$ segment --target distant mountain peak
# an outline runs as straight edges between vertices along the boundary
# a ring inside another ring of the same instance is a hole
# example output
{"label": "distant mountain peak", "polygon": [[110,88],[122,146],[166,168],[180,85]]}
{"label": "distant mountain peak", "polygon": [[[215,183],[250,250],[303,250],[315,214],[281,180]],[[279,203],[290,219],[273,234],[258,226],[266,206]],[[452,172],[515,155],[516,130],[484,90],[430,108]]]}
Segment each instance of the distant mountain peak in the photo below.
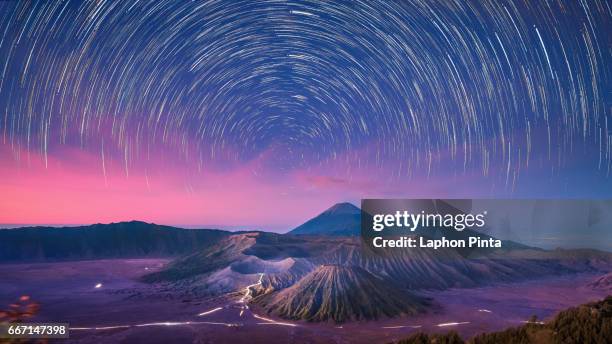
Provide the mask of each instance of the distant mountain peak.
{"label": "distant mountain peak", "polygon": [[156,224],[155,223],[151,223],[139,220],[132,220],[128,221],[124,221],[114,222],[110,224],[116,224],[133,225],[149,225],[156,226]]}
{"label": "distant mountain peak", "polygon": [[360,208],[359,208],[351,203],[347,202],[340,202],[342,203],[337,203],[322,213],[325,214],[360,214]]}
{"label": "distant mountain peak", "polygon": [[343,236],[357,236],[360,232],[361,212],[359,208],[352,204],[347,202],[343,202],[334,205],[310,220],[290,231],[289,234],[298,235],[320,235]]}

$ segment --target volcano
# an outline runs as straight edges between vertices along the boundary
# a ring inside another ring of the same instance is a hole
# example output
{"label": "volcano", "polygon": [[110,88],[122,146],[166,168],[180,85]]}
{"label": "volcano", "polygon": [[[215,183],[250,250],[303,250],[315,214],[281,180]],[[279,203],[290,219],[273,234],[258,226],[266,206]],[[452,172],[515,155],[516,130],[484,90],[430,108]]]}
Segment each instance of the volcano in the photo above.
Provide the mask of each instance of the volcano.
{"label": "volcano", "polygon": [[340,323],[348,321],[372,319],[405,315],[413,315],[424,311],[428,303],[427,299],[416,296],[405,290],[398,288],[367,271],[357,266],[321,265],[305,276],[292,286],[274,294],[268,294],[257,297],[254,302],[262,307],[270,314],[288,319],[312,321],[329,321]]}
{"label": "volcano", "polygon": [[258,231],[248,232],[224,233],[202,244],[200,249],[191,250],[159,269],[142,276],[139,280],[149,283],[159,283],[179,295],[191,298],[212,297],[243,291],[246,286],[253,286],[251,303],[272,315],[293,320],[341,322],[382,318],[414,314],[430,308],[432,304],[419,295],[428,291],[455,288],[473,288],[501,283],[510,283],[552,276],[581,273],[609,273],[612,262],[612,254],[591,250],[546,250],[519,245],[508,245],[502,249],[476,249],[466,252],[453,248],[435,250],[421,249],[405,249],[376,252],[364,248],[361,238],[354,236],[360,232],[360,210],[352,204],[340,202],[294,230],[288,235]]}
{"label": "volcano", "polygon": [[295,235],[317,235],[340,236],[357,236],[360,234],[361,218],[361,210],[353,204],[345,202],[346,203],[337,203],[317,216],[311,219],[286,234]]}

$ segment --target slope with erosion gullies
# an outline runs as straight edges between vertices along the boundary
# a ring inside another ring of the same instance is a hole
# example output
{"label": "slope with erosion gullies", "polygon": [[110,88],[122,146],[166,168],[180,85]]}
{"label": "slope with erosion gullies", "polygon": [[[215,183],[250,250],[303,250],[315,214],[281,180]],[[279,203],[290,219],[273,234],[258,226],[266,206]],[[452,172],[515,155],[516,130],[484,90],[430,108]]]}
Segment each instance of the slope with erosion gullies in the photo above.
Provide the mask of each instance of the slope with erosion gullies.
{"label": "slope with erosion gullies", "polygon": [[[332,241],[312,238],[313,241],[325,247],[325,250],[314,255],[297,259],[295,265],[285,271],[265,275],[262,282],[266,290],[279,290],[290,285],[309,272],[313,266],[332,264],[347,266],[358,266],[410,289],[443,289],[455,287],[472,287],[493,283],[518,281],[552,275],[599,270],[603,264],[591,265],[592,259],[577,259],[573,257],[569,262],[553,252],[550,257],[539,251],[535,257],[525,258],[516,255],[504,256],[503,253],[483,254],[468,259],[454,249],[441,249],[437,250],[425,249],[410,250],[406,249],[392,249],[376,255],[364,249],[356,238],[337,238]],[[612,260],[609,254],[601,253],[600,262]]]}
{"label": "slope with erosion gullies", "polygon": [[[454,249],[419,249],[415,250],[401,249],[389,249],[382,255],[372,254],[363,249],[359,239],[343,237],[301,237],[259,232],[232,235],[221,240],[215,245],[204,250],[178,259],[162,270],[144,277],[145,282],[174,282],[187,279],[200,283],[217,271],[215,277],[227,279],[241,275],[265,274],[262,280],[263,289],[269,292],[277,291],[292,285],[319,265],[332,264],[344,266],[357,266],[408,288],[421,289],[443,289],[455,287],[472,287],[490,283],[517,281],[545,276],[593,270],[608,271],[611,262],[610,255],[602,252],[589,254],[576,254],[566,250],[564,255],[556,251],[530,250],[521,249],[519,254],[509,251],[486,253],[468,259]],[[240,287],[236,281],[236,288]]]}
{"label": "slope with erosion gullies", "polygon": [[[485,252],[468,258],[453,249],[392,249],[380,254],[375,254],[363,248],[358,238],[342,237],[299,237],[260,232],[253,232],[232,235],[201,251],[176,260],[160,271],[145,276],[144,280],[150,282],[168,282],[175,292],[196,296],[215,295],[236,291],[256,282],[263,272],[262,285],[253,289],[254,301],[271,314],[287,318],[314,321],[344,321],[410,314],[427,307],[426,301],[408,293],[409,290],[430,289],[444,289],[456,287],[474,287],[493,283],[518,281],[546,276],[595,270],[609,265],[611,255],[601,252],[550,251],[521,249],[519,254],[511,250]],[[363,294],[364,290],[369,294],[369,302]]]}
{"label": "slope with erosion gullies", "polygon": [[596,290],[603,290],[612,293],[612,272],[600,276],[591,282],[587,284],[587,287]]}
{"label": "slope with erosion gullies", "polygon": [[259,294],[264,293],[269,293],[289,287],[293,285],[306,275],[316,268],[316,265],[307,259],[301,258],[293,258],[293,264],[284,271],[280,271],[273,273],[268,273],[264,275],[261,281],[263,285],[255,292]]}
{"label": "slope with erosion gullies", "polygon": [[193,296],[205,296],[221,294],[238,290],[246,285],[254,283],[259,277],[259,273],[263,273],[267,276],[296,270],[300,266],[305,265],[310,272],[310,264],[298,257],[305,255],[304,249],[308,246],[302,240],[271,233],[259,232],[248,232],[246,233],[234,234],[199,252],[193,253],[175,260],[162,269],[142,277],[143,282],[156,283],[160,282],[168,284],[179,294],[189,294]]}
{"label": "slope with erosion gullies", "polygon": [[234,234],[222,239],[215,244],[202,250],[177,259],[163,269],[145,276],[144,280],[150,282],[169,282],[191,278],[206,274],[228,267],[237,272],[247,274],[279,272],[290,268],[293,264],[288,264],[285,269],[275,268],[269,270],[270,264],[287,259],[305,262],[306,259],[323,254],[338,244],[338,240],[331,238],[303,238],[263,232],[248,232],[246,233]]}
{"label": "slope with erosion gullies", "polygon": [[232,235],[219,241],[218,243],[199,252],[193,253],[175,260],[161,270],[145,275],[142,279],[146,282],[167,282],[190,278],[209,273],[222,269],[246,257],[242,252],[247,248],[254,244],[256,240],[257,233],[250,233],[248,234]]}
{"label": "slope with erosion gullies", "polygon": [[414,295],[403,289],[396,287],[387,280],[380,279],[371,273],[359,267],[354,266],[320,265],[293,285],[277,293],[269,293],[258,296],[252,301],[273,315],[294,320],[343,322],[349,321],[375,319],[405,315],[412,315],[425,311],[429,301],[425,299]]}

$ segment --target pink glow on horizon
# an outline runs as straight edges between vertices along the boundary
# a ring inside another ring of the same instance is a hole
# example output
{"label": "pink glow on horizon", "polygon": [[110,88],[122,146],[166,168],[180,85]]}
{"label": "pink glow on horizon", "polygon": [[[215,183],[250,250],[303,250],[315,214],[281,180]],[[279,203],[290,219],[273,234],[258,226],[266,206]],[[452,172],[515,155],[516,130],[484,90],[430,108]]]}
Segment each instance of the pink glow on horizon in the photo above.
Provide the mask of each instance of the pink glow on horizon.
{"label": "pink glow on horizon", "polygon": [[135,219],[154,223],[185,226],[215,225],[284,231],[292,228],[336,202],[343,200],[340,190],[323,191],[304,185],[295,186],[293,178],[279,178],[274,181],[263,180],[252,173],[248,165],[223,172],[191,172],[184,166],[165,165],[160,162],[152,172],[141,168],[130,168],[127,173],[120,162],[106,159],[104,170],[100,158],[76,149],[65,148],[47,158],[47,167],[43,158],[33,153],[20,152],[20,159],[16,160],[8,149],[0,149],[0,157],[3,163],[0,167],[0,224],[82,224],[115,222]]}
{"label": "pink glow on horizon", "polygon": [[261,158],[224,170],[199,170],[187,164],[153,160],[139,166],[129,166],[108,156],[102,161],[101,157],[80,149],[61,146],[46,158],[33,152],[11,150],[7,145],[0,145],[0,195],[0,224],[53,224],[72,225],[139,220],[161,224],[190,227],[214,227],[238,229],[258,229],[284,232],[300,224],[338,202],[350,201],[358,206],[359,198],[404,197],[431,197],[448,194],[448,189],[458,190],[456,181],[413,180],[409,183],[383,183],[379,171],[355,172],[348,178],[333,176],[333,166],[324,171],[316,168],[283,174],[262,176],[255,172],[262,163]]}

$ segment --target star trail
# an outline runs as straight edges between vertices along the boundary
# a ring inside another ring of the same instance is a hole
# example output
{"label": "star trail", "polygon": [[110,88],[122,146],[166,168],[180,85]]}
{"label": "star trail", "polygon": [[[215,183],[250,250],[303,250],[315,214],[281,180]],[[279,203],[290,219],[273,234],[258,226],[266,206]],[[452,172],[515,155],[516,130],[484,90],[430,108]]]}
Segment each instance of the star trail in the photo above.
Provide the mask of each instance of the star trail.
{"label": "star trail", "polygon": [[[368,175],[404,183],[435,177],[480,178],[508,193],[529,182],[530,173],[558,185],[582,179],[608,178],[612,165],[611,94],[612,8],[608,1],[423,1],[252,1],[21,1],[0,3],[0,142],[5,151],[2,159],[26,168],[36,158],[48,169],[50,160],[66,160],[65,149],[89,155],[102,185],[108,186],[111,163],[128,179],[142,166],[163,165],[182,164],[200,173],[227,171],[248,165],[249,174],[278,178],[299,174],[316,181],[356,180]],[[578,172],[562,180],[557,175],[578,165]],[[155,190],[146,174],[147,188]]]}

